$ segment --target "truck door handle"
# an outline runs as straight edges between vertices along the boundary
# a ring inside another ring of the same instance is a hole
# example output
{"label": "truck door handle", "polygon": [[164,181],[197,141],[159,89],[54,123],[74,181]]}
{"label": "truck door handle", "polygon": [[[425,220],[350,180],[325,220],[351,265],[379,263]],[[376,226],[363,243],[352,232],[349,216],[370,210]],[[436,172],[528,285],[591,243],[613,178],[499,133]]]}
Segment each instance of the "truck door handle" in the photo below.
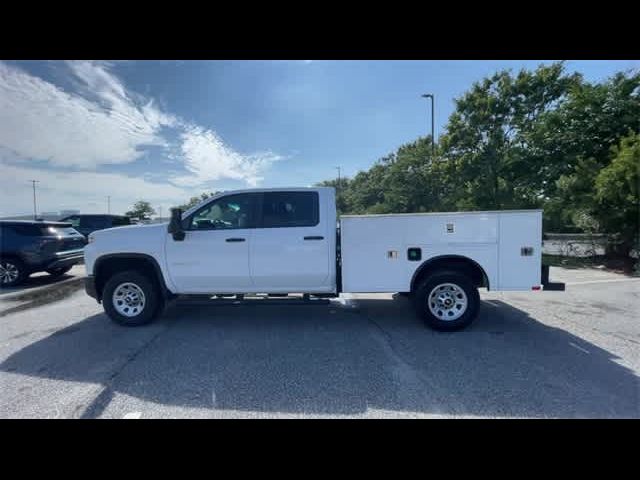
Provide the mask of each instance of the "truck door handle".
{"label": "truck door handle", "polygon": [[322,236],[306,236],[305,235],[304,240],[322,240],[325,238]]}
{"label": "truck door handle", "polygon": [[239,238],[236,237],[232,238],[228,238],[227,237],[226,242],[243,242],[247,239],[243,238]]}

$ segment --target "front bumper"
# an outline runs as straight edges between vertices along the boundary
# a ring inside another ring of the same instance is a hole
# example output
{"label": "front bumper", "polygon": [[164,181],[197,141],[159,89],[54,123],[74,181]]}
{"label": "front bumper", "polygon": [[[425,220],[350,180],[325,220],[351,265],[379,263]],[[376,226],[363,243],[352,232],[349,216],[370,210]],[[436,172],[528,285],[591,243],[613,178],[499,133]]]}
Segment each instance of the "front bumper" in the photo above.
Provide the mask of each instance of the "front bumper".
{"label": "front bumper", "polygon": [[100,299],[98,294],[97,291],[95,283],[95,277],[93,276],[87,276],[84,281],[85,285],[85,290],[88,295],[100,302]]}
{"label": "front bumper", "polygon": [[74,265],[83,262],[84,258],[82,251],[79,253],[74,253],[70,255],[61,255],[57,258],[46,264],[45,269],[51,269],[62,268]]}

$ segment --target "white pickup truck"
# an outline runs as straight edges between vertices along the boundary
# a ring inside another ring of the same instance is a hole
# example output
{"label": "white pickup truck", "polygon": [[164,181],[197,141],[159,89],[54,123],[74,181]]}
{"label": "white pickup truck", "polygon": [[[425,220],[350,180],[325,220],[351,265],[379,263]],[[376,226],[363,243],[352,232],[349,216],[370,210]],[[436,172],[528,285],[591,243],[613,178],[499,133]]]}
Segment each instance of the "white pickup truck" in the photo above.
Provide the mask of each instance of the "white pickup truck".
{"label": "white pickup truck", "polygon": [[84,253],[87,276],[86,292],[100,302],[111,319],[122,325],[133,326],[149,323],[161,313],[167,301],[178,296],[215,299],[233,296],[239,301],[248,301],[244,295],[261,295],[262,301],[297,293],[306,301],[320,297],[336,297],[343,293],[397,292],[410,297],[418,315],[431,327],[440,330],[456,330],[469,325],[477,315],[480,302],[478,288],[483,287],[492,290],[564,290],[564,284],[548,282],[548,269],[541,267],[542,215],[541,210],[377,215],[345,215],[337,219],[334,188],[253,189],[220,193],[185,212],[173,208],[170,224],[118,227],[90,233]]}

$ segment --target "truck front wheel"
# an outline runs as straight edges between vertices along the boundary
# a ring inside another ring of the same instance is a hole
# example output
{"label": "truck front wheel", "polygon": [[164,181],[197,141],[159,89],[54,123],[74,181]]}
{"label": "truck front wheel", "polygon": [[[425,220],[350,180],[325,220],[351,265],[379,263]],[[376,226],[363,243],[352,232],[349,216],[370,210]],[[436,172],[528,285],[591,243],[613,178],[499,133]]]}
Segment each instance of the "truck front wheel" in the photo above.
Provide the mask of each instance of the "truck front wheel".
{"label": "truck front wheel", "polygon": [[424,320],[427,325],[436,330],[443,331],[450,331],[457,330],[467,327],[477,316],[479,310],[480,300],[478,291],[469,277],[461,273],[453,271],[442,271],[434,273],[423,280],[416,289],[413,296],[414,306],[418,315]]}
{"label": "truck front wheel", "polygon": [[158,290],[152,281],[146,276],[134,270],[114,274],[105,284],[102,301],[106,313],[114,322],[124,326],[138,326],[150,323],[155,319],[161,310],[162,302]]}

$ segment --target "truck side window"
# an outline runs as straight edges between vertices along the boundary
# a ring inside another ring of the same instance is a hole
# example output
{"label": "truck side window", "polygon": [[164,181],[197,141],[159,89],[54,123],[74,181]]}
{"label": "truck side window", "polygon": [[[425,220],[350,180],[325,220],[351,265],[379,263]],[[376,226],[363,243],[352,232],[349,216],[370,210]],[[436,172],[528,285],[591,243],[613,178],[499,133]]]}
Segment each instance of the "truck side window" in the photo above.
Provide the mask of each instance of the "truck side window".
{"label": "truck side window", "polygon": [[317,192],[295,192],[265,192],[263,197],[262,218],[262,227],[266,228],[289,227],[310,227],[319,224],[319,197]]}
{"label": "truck side window", "polygon": [[235,229],[252,228],[254,225],[252,212],[253,208],[253,200],[254,196],[249,194],[239,194],[222,197],[206,205],[192,215],[187,228],[189,230]]}
{"label": "truck side window", "polygon": [[80,228],[99,229],[105,229],[111,227],[111,222],[109,218],[104,216],[95,215],[90,215],[81,217],[80,222]]}
{"label": "truck side window", "polygon": [[129,218],[127,217],[113,217],[112,220],[112,225],[113,227],[120,226],[130,225],[131,223]]}
{"label": "truck side window", "polygon": [[73,228],[75,228],[79,227],[80,223],[80,218],[77,216],[71,216],[61,221],[72,223],[71,224]]}

